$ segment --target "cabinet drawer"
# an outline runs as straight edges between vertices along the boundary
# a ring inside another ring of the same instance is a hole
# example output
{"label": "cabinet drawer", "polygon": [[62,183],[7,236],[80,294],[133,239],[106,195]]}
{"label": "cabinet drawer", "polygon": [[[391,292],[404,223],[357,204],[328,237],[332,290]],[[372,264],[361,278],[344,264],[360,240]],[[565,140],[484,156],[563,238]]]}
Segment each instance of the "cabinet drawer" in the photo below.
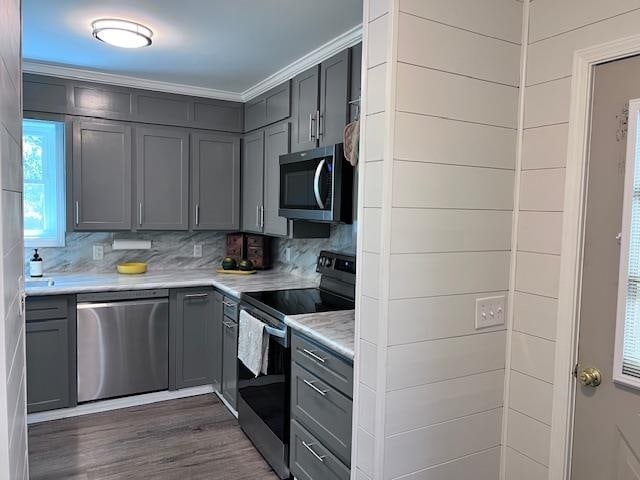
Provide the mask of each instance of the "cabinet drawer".
{"label": "cabinet drawer", "polygon": [[290,465],[291,473],[295,476],[297,480],[349,480],[351,471],[332,454],[309,432],[302,427],[295,419],[291,424]]}
{"label": "cabinet drawer", "polygon": [[291,399],[292,417],[300,422],[344,463],[350,465],[351,446],[352,400],[347,397],[294,362],[292,368]]}
{"label": "cabinet drawer", "polygon": [[247,238],[247,243],[248,247],[263,247],[265,241],[264,237],[260,236],[252,235],[248,235]]}
{"label": "cabinet drawer", "polygon": [[66,296],[50,296],[48,297],[32,297],[27,299],[26,306],[26,322],[59,319],[65,319],[68,315],[68,301]]}
{"label": "cabinet drawer", "polygon": [[238,321],[238,301],[230,297],[225,296],[223,300],[224,315],[236,322]]}
{"label": "cabinet drawer", "polygon": [[292,336],[292,360],[300,365],[323,381],[327,383],[350,398],[353,396],[353,365],[317,343],[303,336],[295,331]]}

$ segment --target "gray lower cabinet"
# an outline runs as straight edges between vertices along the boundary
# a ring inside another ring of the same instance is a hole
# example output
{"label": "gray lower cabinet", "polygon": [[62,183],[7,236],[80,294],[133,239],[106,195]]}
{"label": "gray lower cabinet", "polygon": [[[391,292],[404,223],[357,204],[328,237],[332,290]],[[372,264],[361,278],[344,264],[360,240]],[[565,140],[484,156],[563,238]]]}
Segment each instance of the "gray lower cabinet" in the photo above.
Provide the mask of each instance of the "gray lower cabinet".
{"label": "gray lower cabinet", "polygon": [[196,288],[190,289],[171,290],[170,295],[170,318],[169,385],[171,390],[197,386],[213,383],[214,378],[215,356],[221,354],[219,349],[221,330],[216,320],[215,295],[213,288]]}
{"label": "gray lower cabinet", "polygon": [[291,383],[291,411],[290,468],[293,475],[298,479],[348,479],[351,462],[351,450],[353,395],[353,363],[298,332],[293,332],[291,339],[292,356]]}
{"label": "gray lower cabinet", "polygon": [[208,342],[212,353],[210,361],[211,375],[212,384],[215,390],[221,391],[222,383],[222,364],[223,342],[223,324],[224,316],[223,295],[216,290],[213,295],[214,304],[213,317],[213,327],[209,331],[209,338]]}
{"label": "gray lower cabinet", "polygon": [[320,67],[320,112],[318,124],[318,137],[320,146],[330,145],[343,142],[344,136],[344,128],[348,120],[348,113],[350,69],[350,50],[347,49],[323,62]]}
{"label": "gray lower cabinet", "polygon": [[240,141],[238,137],[218,134],[191,133],[191,226],[193,230],[235,230],[240,228]]}
{"label": "gray lower cabinet", "polygon": [[235,409],[237,408],[237,385],[238,379],[237,364],[238,342],[238,334],[237,301],[226,296],[223,301],[225,313],[235,312],[235,316],[224,316],[223,320],[222,363],[222,384],[221,393],[225,400]]}
{"label": "gray lower cabinet", "polygon": [[189,226],[189,136],[187,130],[156,127],[137,127],[135,131],[136,147],[136,230],[187,230]]}
{"label": "gray lower cabinet", "polygon": [[297,75],[292,81],[292,130],[291,151],[296,152],[311,149],[317,147],[317,118],[316,113],[318,109],[319,101],[320,65],[317,65]]}
{"label": "gray lower cabinet", "polygon": [[242,230],[247,232],[262,233],[263,229],[262,213],[263,209],[264,167],[264,143],[265,135],[263,130],[244,136],[242,164]]}
{"label": "gray lower cabinet", "polygon": [[290,152],[290,123],[286,122],[269,128],[265,132],[264,178],[264,207],[263,222],[264,234],[278,236],[286,236],[288,232],[288,222],[286,218],[279,216],[280,180],[280,169],[279,156]]}
{"label": "gray lower cabinet", "polygon": [[75,406],[77,401],[75,370],[75,301],[73,297],[61,296],[57,297],[37,297],[28,299],[26,306],[26,342],[27,412],[31,413]]}
{"label": "gray lower cabinet", "polygon": [[72,186],[73,218],[72,225],[75,230],[95,230],[99,231],[130,230],[132,225],[131,218],[132,209],[131,190],[132,159],[131,146],[131,127],[119,123],[77,120],[73,124]]}

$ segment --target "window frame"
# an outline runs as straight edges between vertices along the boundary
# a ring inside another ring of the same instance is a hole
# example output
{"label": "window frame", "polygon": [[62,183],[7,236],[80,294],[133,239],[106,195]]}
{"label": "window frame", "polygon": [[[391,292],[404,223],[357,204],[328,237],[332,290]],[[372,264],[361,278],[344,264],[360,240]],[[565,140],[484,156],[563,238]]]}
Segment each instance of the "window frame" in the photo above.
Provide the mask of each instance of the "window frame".
{"label": "window frame", "polygon": [[614,358],[613,373],[613,381],[618,384],[640,390],[640,378],[623,372],[624,356],[625,322],[626,317],[629,275],[629,263],[631,236],[635,175],[637,166],[636,156],[640,151],[638,129],[638,117],[640,113],[640,98],[630,100],[628,107],[627,144],[626,152],[623,203],[622,229],[620,235],[621,244],[619,269]]}
{"label": "window frame", "polygon": [[[67,221],[67,164],[68,142],[69,123],[65,115],[47,114],[35,112],[29,112],[25,111],[23,115],[23,121],[31,121],[54,122],[62,125],[61,146],[60,144],[62,161],[56,166],[57,180],[56,178],[57,208],[56,216],[57,218],[58,230],[55,237],[41,238],[31,238],[24,236],[24,247],[31,248],[65,247],[66,243]],[[24,221],[23,223],[23,235],[24,233]],[[23,187],[25,183],[23,178]]]}

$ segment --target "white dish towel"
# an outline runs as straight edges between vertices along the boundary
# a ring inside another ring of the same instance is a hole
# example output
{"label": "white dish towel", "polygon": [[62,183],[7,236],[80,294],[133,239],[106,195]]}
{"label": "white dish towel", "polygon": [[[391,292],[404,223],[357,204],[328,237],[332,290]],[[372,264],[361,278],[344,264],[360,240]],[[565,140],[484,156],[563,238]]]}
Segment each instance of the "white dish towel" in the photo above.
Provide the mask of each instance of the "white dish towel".
{"label": "white dish towel", "polygon": [[238,357],[242,362],[256,377],[261,373],[266,374],[268,365],[269,335],[265,329],[265,324],[244,310],[241,310],[239,320]]}

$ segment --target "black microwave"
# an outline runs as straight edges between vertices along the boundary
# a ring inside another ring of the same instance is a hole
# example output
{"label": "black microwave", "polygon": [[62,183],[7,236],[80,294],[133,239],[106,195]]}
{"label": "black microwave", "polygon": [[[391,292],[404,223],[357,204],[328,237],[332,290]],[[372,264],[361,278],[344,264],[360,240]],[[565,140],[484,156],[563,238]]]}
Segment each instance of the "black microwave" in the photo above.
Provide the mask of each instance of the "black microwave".
{"label": "black microwave", "polygon": [[343,144],[337,144],[300,152],[292,153],[280,156],[280,182],[279,215],[286,218],[324,222],[334,222],[351,223],[352,219],[353,187],[353,166],[344,158]]}

